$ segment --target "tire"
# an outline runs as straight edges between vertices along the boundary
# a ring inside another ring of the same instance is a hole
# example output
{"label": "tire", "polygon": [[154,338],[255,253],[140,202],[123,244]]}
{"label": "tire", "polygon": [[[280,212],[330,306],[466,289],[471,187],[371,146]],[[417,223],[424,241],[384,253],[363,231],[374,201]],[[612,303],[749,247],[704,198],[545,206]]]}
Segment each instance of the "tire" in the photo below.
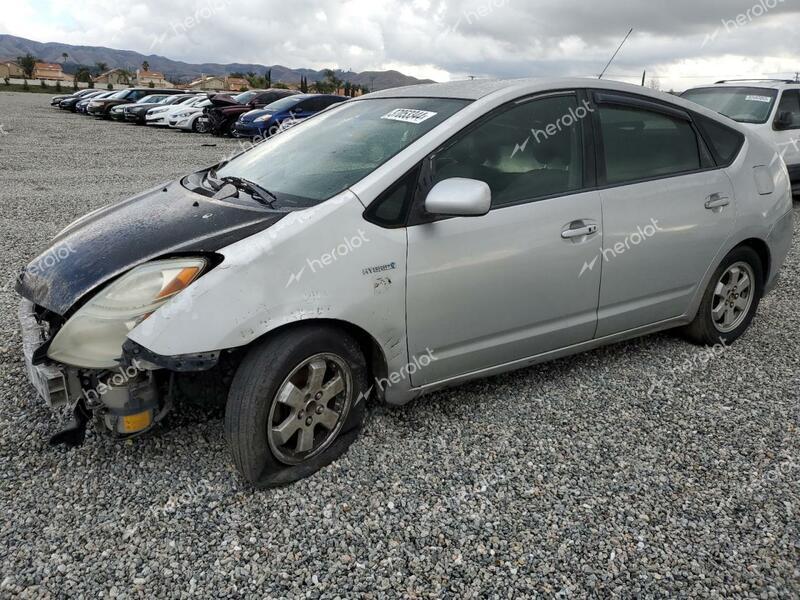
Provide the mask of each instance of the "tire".
{"label": "tire", "polygon": [[[357,342],[337,328],[325,325],[292,328],[278,334],[253,347],[247,354],[238,368],[229,393],[225,415],[225,434],[235,466],[254,487],[265,488],[288,484],[311,475],[343,454],[356,438],[364,418],[367,387],[367,371],[366,362]],[[344,388],[340,393],[332,394],[338,385],[325,388],[338,378]],[[312,382],[312,371],[323,373]],[[279,393],[284,400],[278,401]]]}
{"label": "tire", "polygon": [[[694,321],[682,330],[683,335],[691,342],[698,345],[730,344],[740,337],[747,329],[755,315],[763,294],[764,278],[762,262],[758,254],[750,247],[744,246],[734,249],[727,255],[715,272],[705,292]],[[727,289],[736,277],[736,272],[740,278],[738,285],[731,289]],[[718,313],[716,319],[713,313],[715,308],[723,310],[722,314]],[[746,288],[744,283],[745,276],[750,282]],[[729,323],[724,319],[727,312],[729,319]],[[727,302],[733,302],[735,306],[730,306]]]}

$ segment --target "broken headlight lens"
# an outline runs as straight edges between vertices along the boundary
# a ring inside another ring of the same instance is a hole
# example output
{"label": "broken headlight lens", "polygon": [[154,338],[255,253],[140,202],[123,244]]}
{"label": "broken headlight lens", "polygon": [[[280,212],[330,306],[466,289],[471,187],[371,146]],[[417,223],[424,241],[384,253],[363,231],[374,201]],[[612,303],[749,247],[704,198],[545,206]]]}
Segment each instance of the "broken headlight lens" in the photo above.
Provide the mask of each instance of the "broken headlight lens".
{"label": "broken headlight lens", "polygon": [[48,357],[55,361],[79,367],[102,369],[116,367],[121,356],[122,346],[129,332],[174,296],[189,286],[203,271],[208,263],[202,258],[177,259],[154,261],[133,269],[99,292],[73,315],[57,334],[48,351]]}

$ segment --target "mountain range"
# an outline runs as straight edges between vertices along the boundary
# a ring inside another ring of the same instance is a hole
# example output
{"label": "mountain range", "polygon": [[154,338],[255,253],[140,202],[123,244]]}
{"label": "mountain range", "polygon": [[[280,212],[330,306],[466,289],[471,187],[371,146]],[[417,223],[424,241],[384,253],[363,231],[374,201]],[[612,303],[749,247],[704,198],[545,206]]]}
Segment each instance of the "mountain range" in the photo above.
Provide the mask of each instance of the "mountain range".
{"label": "mountain range", "polygon": [[[270,69],[273,82],[293,83],[298,84],[304,75],[311,83],[325,78],[324,70],[293,69],[280,65],[266,65],[251,63],[202,63],[196,64],[173,60],[159,55],[146,55],[133,51],[94,46],[80,46],[54,42],[43,43],[7,34],[0,34],[0,59],[12,59],[30,53],[41,61],[64,63],[64,72],[72,72],[77,65],[93,66],[101,61],[111,68],[124,68],[134,73],[147,60],[150,70],[163,73],[166,78],[177,83],[190,81],[204,75],[223,76],[232,73],[255,73],[261,76]],[[359,72],[336,70],[336,76],[343,81],[348,81],[355,85],[368,87],[372,91],[422,83],[430,83],[432,80],[421,80],[393,70]],[[62,53],[67,53],[69,57],[65,63]]]}

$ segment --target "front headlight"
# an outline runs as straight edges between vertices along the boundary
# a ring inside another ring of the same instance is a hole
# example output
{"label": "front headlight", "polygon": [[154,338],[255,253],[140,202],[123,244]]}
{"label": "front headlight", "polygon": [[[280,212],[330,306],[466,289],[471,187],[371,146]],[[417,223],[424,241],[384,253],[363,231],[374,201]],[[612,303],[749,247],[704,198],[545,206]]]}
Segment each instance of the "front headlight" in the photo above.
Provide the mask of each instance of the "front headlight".
{"label": "front headlight", "polygon": [[175,118],[179,118],[179,119],[188,117],[195,113],[192,112],[182,112],[175,115],[174,116]]}
{"label": "front headlight", "polygon": [[48,351],[48,357],[55,361],[79,367],[100,369],[116,367],[121,356],[123,344],[128,333],[174,296],[190,285],[203,271],[208,263],[202,258],[177,259],[154,261],[135,268],[99,292],[73,315],[57,334]]}
{"label": "front headlight", "polygon": [[255,122],[266,122],[273,118],[271,117],[274,115],[264,115],[254,119]]}

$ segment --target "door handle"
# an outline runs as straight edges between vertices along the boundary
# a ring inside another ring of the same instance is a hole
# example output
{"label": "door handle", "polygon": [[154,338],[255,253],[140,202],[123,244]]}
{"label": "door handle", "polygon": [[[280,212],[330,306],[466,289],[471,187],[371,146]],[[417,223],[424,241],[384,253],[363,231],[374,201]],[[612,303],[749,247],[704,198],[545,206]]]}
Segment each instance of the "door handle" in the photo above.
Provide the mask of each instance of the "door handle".
{"label": "door handle", "polygon": [[726,196],[724,196],[718,193],[710,195],[705,203],[705,208],[711,210],[724,207],[730,205],[730,199]]}
{"label": "door handle", "polygon": [[598,225],[589,225],[585,226],[566,230],[561,233],[561,237],[564,239],[572,239],[587,236],[596,233],[598,229]]}

